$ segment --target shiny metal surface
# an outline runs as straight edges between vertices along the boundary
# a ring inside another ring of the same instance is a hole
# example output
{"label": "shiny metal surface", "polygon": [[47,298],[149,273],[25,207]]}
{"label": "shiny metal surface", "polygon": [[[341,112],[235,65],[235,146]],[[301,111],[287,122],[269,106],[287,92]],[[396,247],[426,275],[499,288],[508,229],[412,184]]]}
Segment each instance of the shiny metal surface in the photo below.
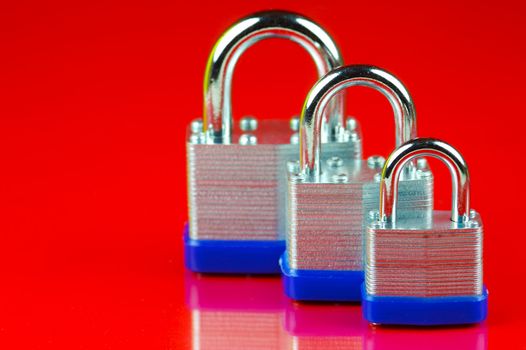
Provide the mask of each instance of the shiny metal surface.
{"label": "shiny metal surface", "polygon": [[423,227],[422,223],[418,220],[399,219],[397,225],[376,226],[372,225],[368,228],[365,239],[365,282],[367,292],[372,295],[395,296],[414,296],[421,297],[444,296],[478,295],[482,294],[482,249],[483,231],[481,219],[478,215],[472,220],[472,225],[457,224],[451,221],[447,211],[433,211],[432,227]]}
{"label": "shiny metal surface", "polygon": [[319,178],[321,171],[320,166],[321,138],[323,114],[332,98],[338,93],[351,86],[366,86],[381,92],[389,101],[395,114],[396,140],[397,145],[416,137],[416,113],[412,99],[407,89],[397,78],[388,72],[378,67],[363,65],[352,65],[336,68],[327,74],[315,84],[308,94],[302,111],[300,135],[301,139],[300,148],[300,162],[301,168],[305,175],[315,181]]}
{"label": "shiny metal surface", "polygon": [[[300,174],[295,174],[293,170],[289,175],[289,216],[287,236],[287,249],[288,263],[293,269],[310,270],[362,270],[362,237],[369,221],[369,213],[379,207],[379,181],[374,180],[381,168],[373,168],[368,165],[366,160],[341,160],[337,162],[329,157],[324,163],[326,165],[318,182],[312,182]],[[406,217],[418,218],[424,222],[430,222],[433,202],[433,178],[428,168],[422,168],[403,180],[400,185],[399,215]],[[341,182],[337,180],[344,177],[345,181]]]}
{"label": "shiny metal surface", "polygon": [[[204,90],[204,118],[192,123],[187,140],[187,163],[190,236],[195,239],[246,240],[269,240],[284,239],[286,220],[287,177],[285,169],[288,161],[299,159],[298,134],[298,119],[294,116],[289,124],[280,121],[260,120],[250,116],[241,119],[237,129],[232,121],[231,96],[232,75],[237,61],[244,51],[258,41],[269,38],[288,39],[302,46],[313,58],[320,76],[342,64],[342,57],[332,38],[320,27],[309,19],[294,13],[282,11],[267,11],[254,14],[240,20],[225,32],[215,45],[210,55],[205,75]],[[343,96],[328,108],[329,122],[324,118],[321,134],[327,150],[327,156],[340,155],[345,158],[360,159],[362,154],[360,129],[356,120],[352,119],[347,123],[353,127],[347,130],[343,121]]]}
{"label": "shiny metal surface", "polygon": [[[363,235],[369,221],[369,212],[379,206],[379,184],[381,168],[384,160],[378,155],[365,160],[346,160],[336,162],[325,154],[326,145],[323,145],[323,158],[329,161],[320,161],[321,154],[321,134],[323,110],[333,95],[347,87],[354,86],[366,86],[377,90],[387,97],[393,108],[395,119],[397,144],[416,136],[416,114],[413,102],[409,93],[397,78],[379,68],[371,66],[356,65],[337,68],[326,75],[311,89],[303,108],[301,119],[300,163],[296,172],[290,171],[288,192],[289,198],[287,236],[288,263],[293,269],[316,270],[362,270],[362,243]],[[426,164],[420,163],[419,167],[411,167],[405,172],[401,186],[401,195],[400,204],[402,215],[430,222],[433,200],[433,177]]]}
{"label": "shiny metal surface", "polygon": [[461,154],[454,148],[448,144],[439,140],[428,138],[422,138],[417,140],[408,142],[402,145],[391,154],[384,167],[382,174],[381,187],[380,216],[382,220],[395,222],[396,218],[396,208],[398,189],[398,180],[405,165],[413,159],[419,157],[428,156],[436,158],[445,163],[451,173],[452,181],[452,205],[451,220],[454,222],[464,222],[469,220],[469,201],[470,197],[469,188],[469,173],[467,165]]}
{"label": "shiny metal surface", "polygon": [[[295,13],[283,11],[266,11],[253,14],[238,21],[225,32],[216,43],[209,57],[204,80],[204,105],[203,128],[208,143],[219,143],[228,144],[232,142],[232,105],[231,101],[232,77],[236,63],[244,51],[259,41],[270,38],[278,38],[287,39],[300,45],[307,51],[314,61],[320,76],[343,64],[342,56],[336,44],[327,32],[312,20]],[[343,98],[341,98],[332,105],[328,114],[330,117],[329,134],[336,140],[338,131],[343,125]]]}
{"label": "shiny metal surface", "polygon": [[[257,129],[250,133],[257,139],[257,146],[244,143],[224,145],[212,145],[192,142],[193,135],[190,131],[187,146],[188,196],[190,237],[194,239],[248,240],[271,240],[284,239],[286,229],[287,175],[285,170],[288,162],[299,158],[299,150],[297,145],[287,143],[294,131],[290,130],[287,121],[259,120]],[[332,142],[324,144],[324,158],[339,156],[347,160],[361,158],[361,139],[356,137],[344,142]],[[233,139],[238,139],[246,133],[239,130],[234,130]],[[358,136],[356,128],[353,133]]]}
{"label": "shiny metal surface", "polygon": [[[480,216],[469,208],[469,174],[467,166],[461,154],[451,146],[441,141],[433,139],[415,139],[404,144],[394,151],[387,160],[382,173],[379,214],[370,224],[366,232],[365,243],[365,286],[368,294],[384,296],[416,296],[421,297],[444,296],[480,295],[482,291],[483,272],[483,228]],[[452,178],[452,211],[433,211],[432,221],[428,223],[401,216],[397,206],[400,201],[398,183],[403,166],[414,157],[432,156],[444,162],[450,170]]]}

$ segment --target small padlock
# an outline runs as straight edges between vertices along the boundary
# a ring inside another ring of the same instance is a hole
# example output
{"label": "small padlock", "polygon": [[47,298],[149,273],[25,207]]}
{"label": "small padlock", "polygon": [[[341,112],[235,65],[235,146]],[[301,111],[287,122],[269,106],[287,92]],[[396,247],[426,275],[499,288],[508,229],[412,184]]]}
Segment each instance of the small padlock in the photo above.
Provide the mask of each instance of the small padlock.
{"label": "small padlock", "polygon": [[[186,266],[193,271],[217,273],[279,273],[278,260],[285,248],[284,233],[286,225],[285,214],[286,198],[284,194],[287,181],[285,168],[288,161],[298,158],[298,120],[294,119],[290,122],[283,120],[263,120],[259,123],[255,118],[242,118],[239,130],[232,126],[231,95],[232,75],[237,61],[242,53],[253,44],[267,38],[285,38],[299,44],[312,56],[320,76],[342,64],[341,54],[331,37],[318,25],[305,17],[292,13],[280,11],[256,13],[237,22],[223,34],[210,54],[206,70],[204,88],[204,119],[194,121],[190,127],[187,144],[187,162],[189,223],[185,230],[185,254]],[[341,98],[329,108],[324,126],[323,138],[332,155],[342,154],[359,159],[361,155],[361,139],[359,129],[353,119],[349,119],[345,127],[342,119],[343,103]]]}
{"label": "small padlock", "polygon": [[[348,86],[367,86],[379,91],[390,101],[395,115],[397,145],[416,137],[416,115],[412,99],[403,84],[393,75],[377,67],[361,65],[351,65],[333,70],[316,83],[307,97],[301,116],[300,162],[295,170],[289,174],[289,193],[287,249],[280,261],[286,294],[296,300],[343,301],[358,301],[362,298],[360,288],[363,281],[362,252],[362,236],[368,222],[369,212],[378,207],[380,171],[383,164],[381,157],[374,157],[367,160],[345,160],[333,157],[324,162],[320,162],[320,134],[323,112],[332,97]],[[432,175],[424,161],[406,168],[401,186],[402,215],[428,221],[431,217],[433,197],[433,182]]]}
{"label": "small padlock", "polygon": [[[470,209],[470,179],[467,166],[461,154],[449,144],[435,139],[424,138],[410,141],[397,148],[388,158],[382,172],[379,213],[378,218],[369,225],[365,239],[365,282],[363,288],[363,315],[369,322],[383,324],[432,325],[465,324],[483,321],[487,314],[487,292],[482,279],[482,258],[483,228],[480,216]],[[434,211],[431,223],[397,216],[397,205],[399,192],[398,183],[403,167],[415,158],[427,156],[437,158],[446,164],[452,175],[452,211]]]}

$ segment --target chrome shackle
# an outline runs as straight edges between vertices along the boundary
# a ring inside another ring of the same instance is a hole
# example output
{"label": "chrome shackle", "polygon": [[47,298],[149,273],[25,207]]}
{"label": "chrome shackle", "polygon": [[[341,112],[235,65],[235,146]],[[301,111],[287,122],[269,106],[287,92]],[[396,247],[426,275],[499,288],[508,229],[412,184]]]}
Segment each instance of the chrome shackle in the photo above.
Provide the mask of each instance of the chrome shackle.
{"label": "chrome shackle", "polygon": [[389,157],[386,161],[382,172],[382,176],[380,186],[380,206],[379,208],[381,221],[386,222],[395,223],[396,219],[396,213],[399,177],[405,164],[416,158],[427,156],[436,158],[444,162],[450,171],[452,179],[452,198],[451,221],[458,223],[469,221],[470,207],[470,180],[468,168],[464,159],[460,153],[454,148],[445,142],[436,139],[428,138],[420,138],[405,143],[396,149]]}
{"label": "chrome shackle", "polygon": [[402,83],[393,75],[380,68],[366,65],[351,65],[334,69],[319,80],[309,92],[303,107],[300,123],[300,168],[304,176],[308,177],[313,180],[319,179],[321,173],[320,162],[322,121],[324,112],[332,98],[339,92],[351,86],[364,86],[372,88],[382,93],[389,101],[394,111],[396,132],[396,144],[399,145],[416,137],[416,113],[413,101],[408,91]]}
{"label": "chrome shackle", "polygon": [[[342,56],[337,46],[329,34],[315,22],[298,14],[284,11],[267,11],[256,13],[240,20],[231,26],[220,38],[216,43],[208,59],[204,80],[204,102],[203,131],[208,143],[231,143],[232,133],[232,110],[231,99],[233,71],[238,60],[245,51],[254,44],[262,40],[270,38],[279,38],[291,40],[304,48],[310,55],[314,61],[320,78],[329,71],[343,64]],[[328,112],[331,134],[343,123],[343,98],[333,104]]]}

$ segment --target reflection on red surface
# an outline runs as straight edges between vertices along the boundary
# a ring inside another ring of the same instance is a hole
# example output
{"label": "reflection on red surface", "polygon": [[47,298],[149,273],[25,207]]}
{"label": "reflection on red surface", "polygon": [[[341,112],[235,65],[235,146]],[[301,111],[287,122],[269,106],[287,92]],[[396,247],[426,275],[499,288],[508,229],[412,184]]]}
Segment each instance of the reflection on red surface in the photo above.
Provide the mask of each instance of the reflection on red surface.
{"label": "reflection on red surface", "polygon": [[363,320],[360,306],[356,304],[303,304],[294,302],[290,302],[285,311],[285,327],[290,338],[291,349],[364,349],[363,342],[363,335],[367,326],[367,322]]}
{"label": "reflection on red surface", "polygon": [[395,327],[381,327],[371,325],[365,335],[365,339],[366,349],[376,350],[379,349],[401,350],[426,349],[433,350],[454,349],[477,350],[483,350],[488,348],[487,333],[487,327],[485,322],[479,325],[452,327],[421,328]]}
{"label": "reflection on red surface", "polygon": [[284,301],[280,279],[275,277],[260,277],[242,276],[230,277],[216,276],[186,273],[185,280],[186,303],[191,310],[192,334],[192,348],[196,350],[221,349],[237,350],[254,349],[279,349],[284,348],[285,335],[281,323]]}
{"label": "reflection on red surface", "polygon": [[487,349],[487,324],[462,327],[414,328],[406,327],[383,327],[371,325],[362,319],[360,305],[354,304],[298,303],[287,299],[283,296],[280,278],[273,277],[261,277],[239,276],[234,277],[216,276],[186,273],[185,277],[186,303],[191,310],[192,326],[192,349],[362,349],[373,350],[452,349],[480,350]]}
{"label": "reflection on red surface", "polygon": [[211,309],[251,311],[281,311],[286,301],[282,289],[281,278],[274,276],[232,276],[210,275],[194,273],[187,271],[185,273],[185,297],[187,305],[192,309],[201,309],[199,310]]}

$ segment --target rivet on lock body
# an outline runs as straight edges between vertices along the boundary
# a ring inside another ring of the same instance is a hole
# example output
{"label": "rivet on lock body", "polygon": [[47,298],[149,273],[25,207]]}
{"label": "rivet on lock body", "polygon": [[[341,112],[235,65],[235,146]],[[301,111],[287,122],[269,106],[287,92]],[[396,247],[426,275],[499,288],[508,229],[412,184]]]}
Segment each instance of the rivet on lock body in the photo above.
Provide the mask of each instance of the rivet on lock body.
{"label": "rivet on lock body", "polygon": [[[367,86],[379,91],[390,101],[395,115],[397,145],[416,137],[416,114],[411,96],[404,86],[396,77],[377,67],[361,65],[352,65],[335,69],[319,80],[308,95],[302,112],[301,127],[300,162],[296,170],[289,173],[289,193],[287,249],[280,261],[285,289],[288,296],[296,300],[341,301],[358,301],[362,298],[360,288],[363,281],[362,248],[363,233],[369,220],[369,212],[378,207],[380,171],[383,164],[383,157],[372,157],[367,160],[344,160],[332,157],[322,162],[320,136],[322,113],[332,97],[347,87],[356,86]],[[407,167],[400,187],[401,211],[404,216],[417,217],[425,220],[431,217],[433,197],[433,177],[426,164],[420,161]]]}
{"label": "rivet on lock body", "polygon": [[[244,51],[257,42],[269,38],[281,38],[290,40],[300,45],[312,56],[320,76],[342,64],[341,54],[331,37],[314,22],[297,14],[280,11],[260,12],[240,20],[227,30],[214,46],[207,65],[204,84],[204,115],[202,120],[195,120],[189,128],[187,143],[187,163],[189,222],[185,229],[185,261],[188,269],[199,272],[222,273],[279,273],[279,257],[285,249],[286,207],[286,168],[287,162],[298,158],[298,117],[291,120],[267,120],[248,117],[241,119],[237,129],[232,120],[231,97],[232,74],[237,61]],[[340,155],[361,159],[361,134],[355,120],[343,121],[343,98],[329,106],[323,125],[323,136],[326,147],[330,149],[328,156]]]}
{"label": "rivet on lock body", "polygon": [[[482,268],[483,228],[480,216],[470,209],[470,179],[467,165],[459,152],[447,143],[434,139],[416,139],[403,144],[390,155],[383,169],[381,183],[379,212],[369,225],[365,236],[365,281],[363,287],[363,315],[369,322],[383,324],[430,325],[469,324],[483,321],[487,314],[487,290],[483,284]],[[402,167],[415,158],[427,156],[438,158],[450,169],[452,180],[452,211],[433,211],[432,221],[428,222],[399,216],[397,207],[399,200],[399,180]]]}

